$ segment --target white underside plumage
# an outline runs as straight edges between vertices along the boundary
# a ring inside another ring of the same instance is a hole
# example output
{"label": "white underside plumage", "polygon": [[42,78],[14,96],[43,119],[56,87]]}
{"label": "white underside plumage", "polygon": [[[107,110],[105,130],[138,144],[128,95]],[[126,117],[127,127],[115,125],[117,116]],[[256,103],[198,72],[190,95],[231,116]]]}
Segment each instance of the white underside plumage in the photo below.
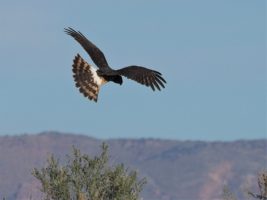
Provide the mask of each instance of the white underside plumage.
{"label": "white underside plumage", "polygon": [[92,77],[94,81],[94,83],[98,85],[99,87],[106,83],[107,81],[103,78],[99,76],[98,77],[97,70],[94,66],[89,64],[91,73],[92,73]]}

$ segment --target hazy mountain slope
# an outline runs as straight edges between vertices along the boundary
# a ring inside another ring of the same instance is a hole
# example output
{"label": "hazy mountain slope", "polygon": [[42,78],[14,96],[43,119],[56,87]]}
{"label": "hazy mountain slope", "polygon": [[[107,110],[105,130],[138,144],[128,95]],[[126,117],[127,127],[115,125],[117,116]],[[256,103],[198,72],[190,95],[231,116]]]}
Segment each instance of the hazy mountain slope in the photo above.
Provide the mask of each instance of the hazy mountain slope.
{"label": "hazy mountain slope", "polygon": [[[110,146],[111,158],[111,163],[115,164],[122,161],[127,166],[140,172],[141,176],[146,176],[148,179],[148,183],[144,189],[143,195],[144,199],[151,200],[163,199],[164,200],[191,200],[201,199],[206,200],[219,198],[224,184],[228,185],[235,190],[241,191],[252,185],[256,185],[255,175],[261,170],[267,167],[267,140],[240,141],[230,142],[216,142],[180,141],[145,139],[139,139],[137,140],[127,139],[119,140],[107,140]],[[44,133],[36,135],[5,136],[0,137],[0,196],[5,196],[9,199],[13,200],[18,199],[27,199],[31,196],[39,199],[38,184],[30,174],[33,167],[39,167],[44,165],[47,157],[50,153],[54,153],[63,160],[65,155],[70,152],[72,144],[81,149],[83,153],[94,155],[99,152],[101,141],[96,139],[80,135],[76,135],[52,133]]]}

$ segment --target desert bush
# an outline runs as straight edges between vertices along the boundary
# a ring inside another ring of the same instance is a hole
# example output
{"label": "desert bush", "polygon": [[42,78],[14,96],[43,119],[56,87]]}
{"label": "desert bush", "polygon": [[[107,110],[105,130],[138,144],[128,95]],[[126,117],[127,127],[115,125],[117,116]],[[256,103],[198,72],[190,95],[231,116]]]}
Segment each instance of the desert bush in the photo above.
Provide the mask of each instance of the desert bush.
{"label": "desert bush", "polygon": [[143,187],[146,182],[145,178],[138,180],[137,173],[136,171],[130,171],[121,164],[114,166],[109,166],[108,146],[103,142],[102,148],[102,152],[100,155],[93,158],[86,154],[81,154],[80,150],[74,147],[71,155],[67,155],[67,161],[65,165],[60,164],[59,159],[56,159],[54,155],[50,156],[47,161],[47,166],[40,169],[34,169],[32,173],[41,183],[41,191],[43,192],[45,200],[120,200],[138,200]]}

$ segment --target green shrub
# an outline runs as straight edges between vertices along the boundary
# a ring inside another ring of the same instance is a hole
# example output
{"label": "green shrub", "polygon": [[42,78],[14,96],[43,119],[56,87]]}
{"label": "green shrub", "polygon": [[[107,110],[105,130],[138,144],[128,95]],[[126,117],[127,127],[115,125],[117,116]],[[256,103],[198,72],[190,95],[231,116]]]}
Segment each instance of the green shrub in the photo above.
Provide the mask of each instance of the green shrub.
{"label": "green shrub", "polygon": [[108,164],[109,159],[108,152],[108,146],[103,142],[102,149],[102,153],[97,157],[92,158],[85,154],[81,154],[80,150],[79,150],[74,147],[71,155],[67,155],[67,161],[65,165],[61,165],[58,160],[53,155],[48,158],[47,162],[47,166],[39,170],[35,168],[32,173],[41,183],[41,190],[44,194],[45,200],[127,200],[138,200],[143,187],[146,182],[145,177],[138,181],[138,180],[136,171],[128,171],[123,164],[111,167]]}

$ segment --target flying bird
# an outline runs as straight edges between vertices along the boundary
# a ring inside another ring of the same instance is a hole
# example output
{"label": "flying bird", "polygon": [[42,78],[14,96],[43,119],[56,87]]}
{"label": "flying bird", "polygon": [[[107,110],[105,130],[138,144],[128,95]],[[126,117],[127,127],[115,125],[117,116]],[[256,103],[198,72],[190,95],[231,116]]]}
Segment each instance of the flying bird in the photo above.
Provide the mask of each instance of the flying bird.
{"label": "flying bird", "polygon": [[74,74],[73,76],[76,83],[76,87],[78,87],[81,93],[90,100],[97,102],[98,98],[99,91],[101,86],[106,83],[111,81],[121,85],[123,82],[122,76],[135,81],[146,86],[150,87],[154,91],[156,89],[160,90],[165,87],[164,85],[166,82],[162,76],[160,72],[143,67],[134,65],[125,67],[117,70],[112,69],[109,65],[104,55],[101,50],[90,41],[80,32],[73,29],[69,27],[64,29],[65,33],[73,37],[84,49],[88,53],[92,60],[98,68],[98,70],[89,64],[78,54],[74,58],[72,68]]}

